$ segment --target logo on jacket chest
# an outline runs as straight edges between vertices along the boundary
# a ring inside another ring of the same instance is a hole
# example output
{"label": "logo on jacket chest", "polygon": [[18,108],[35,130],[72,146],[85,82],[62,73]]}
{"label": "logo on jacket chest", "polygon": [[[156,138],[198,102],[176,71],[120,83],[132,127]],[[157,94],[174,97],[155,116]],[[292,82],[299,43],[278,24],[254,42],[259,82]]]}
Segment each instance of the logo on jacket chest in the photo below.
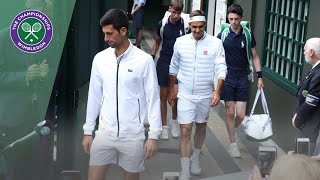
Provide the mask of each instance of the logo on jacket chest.
{"label": "logo on jacket chest", "polygon": [[203,55],[208,55],[208,51],[206,50],[204,50],[203,53]]}
{"label": "logo on jacket chest", "polygon": [[244,45],[244,41],[241,41],[241,48],[244,48],[245,44]]}

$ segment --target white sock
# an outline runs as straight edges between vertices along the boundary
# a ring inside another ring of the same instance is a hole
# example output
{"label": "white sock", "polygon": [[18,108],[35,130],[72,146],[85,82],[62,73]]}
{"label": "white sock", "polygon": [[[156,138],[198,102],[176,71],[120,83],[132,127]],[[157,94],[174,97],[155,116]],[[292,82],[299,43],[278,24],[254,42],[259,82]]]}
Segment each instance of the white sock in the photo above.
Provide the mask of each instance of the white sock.
{"label": "white sock", "polygon": [[235,132],[235,138],[238,138],[238,135],[236,131]]}
{"label": "white sock", "polygon": [[161,127],[163,127],[163,129],[168,129],[168,127],[169,126],[165,125]]}
{"label": "white sock", "polygon": [[193,152],[192,156],[193,156],[198,158],[201,152],[201,150],[199,149],[193,148]]}
{"label": "white sock", "polygon": [[188,173],[189,175],[190,167],[190,158],[184,157],[182,157],[181,160],[181,164],[182,172],[184,173]]}
{"label": "white sock", "polygon": [[171,126],[173,123],[177,123],[178,121],[175,119],[171,119]]}

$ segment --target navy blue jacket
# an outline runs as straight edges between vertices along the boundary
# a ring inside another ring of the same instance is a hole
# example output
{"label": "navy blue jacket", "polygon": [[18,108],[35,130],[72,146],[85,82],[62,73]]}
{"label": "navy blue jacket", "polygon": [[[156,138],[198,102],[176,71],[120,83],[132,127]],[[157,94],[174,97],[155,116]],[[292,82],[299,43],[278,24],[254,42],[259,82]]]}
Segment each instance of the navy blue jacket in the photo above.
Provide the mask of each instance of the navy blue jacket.
{"label": "navy blue jacket", "polygon": [[312,69],[306,78],[302,80],[298,88],[297,95],[297,102],[296,111],[297,115],[295,121],[295,126],[301,130],[301,136],[309,138],[311,142],[315,142],[319,132],[320,124],[320,106],[319,102],[320,94],[320,64]]}

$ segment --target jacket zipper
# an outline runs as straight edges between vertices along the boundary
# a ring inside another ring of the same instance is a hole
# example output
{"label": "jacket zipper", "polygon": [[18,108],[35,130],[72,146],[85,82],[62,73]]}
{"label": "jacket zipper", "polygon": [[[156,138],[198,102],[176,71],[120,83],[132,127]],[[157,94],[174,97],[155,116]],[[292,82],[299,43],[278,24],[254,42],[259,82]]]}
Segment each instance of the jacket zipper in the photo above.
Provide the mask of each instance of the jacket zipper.
{"label": "jacket zipper", "polygon": [[105,97],[103,95],[102,99],[101,106],[103,105]]}
{"label": "jacket zipper", "polygon": [[195,74],[196,74],[195,70],[196,72],[195,68],[196,64],[196,60],[197,46],[198,41],[196,41],[195,46],[195,56],[194,54],[195,57],[194,62],[195,60],[194,64],[194,68],[193,81],[192,96],[194,92],[194,88]]}
{"label": "jacket zipper", "polygon": [[117,108],[117,122],[118,128],[117,137],[119,137],[120,126],[119,121],[119,107],[118,103],[119,104],[118,89],[119,72],[119,66],[121,58],[117,63],[117,72],[116,87],[116,94],[117,100],[116,104]]}
{"label": "jacket zipper", "polygon": [[99,119],[99,121],[102,120],[102,114],[101,116],[102,110],[102,109],[105,97],[103,95],[102,99],[100,112]]}
{"label": "jacket zipper", "polygon": [[138,104],[139,110],[138,114],[139,112],[138,116],[139,114],[139,122],[141,125],[140,112],[140,103],[138,98]]}

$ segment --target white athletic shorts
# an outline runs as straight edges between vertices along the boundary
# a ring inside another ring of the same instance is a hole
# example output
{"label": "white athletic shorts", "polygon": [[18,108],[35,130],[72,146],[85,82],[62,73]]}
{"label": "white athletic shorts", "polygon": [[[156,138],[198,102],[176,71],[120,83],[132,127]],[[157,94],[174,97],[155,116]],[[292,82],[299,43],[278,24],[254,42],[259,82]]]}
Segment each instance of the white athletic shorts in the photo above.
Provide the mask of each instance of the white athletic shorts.
{"label": "white athletic shorts", "polygon": [[132,173],[136,173],[140,172],[144,170],[144,140],[140,139],[131,140],[127,138],[126,139],[122,138],[112,138],[104,136],[101,134],[96,134],[91,147],[90,154],[90,159],[89,166],[95,166],[113,164],[119,165],[121,167],[126,171]]}
{"label": "white athletic shorts", "polygon": [[180,96],[178,99],[177,109],[178,113],[178,120],[179,124],[189,124],[193,122],[199,123],[203,123],[207,122],[209,115],[211,102],[212,98],[200,99],[190,99],[183,97]]}

